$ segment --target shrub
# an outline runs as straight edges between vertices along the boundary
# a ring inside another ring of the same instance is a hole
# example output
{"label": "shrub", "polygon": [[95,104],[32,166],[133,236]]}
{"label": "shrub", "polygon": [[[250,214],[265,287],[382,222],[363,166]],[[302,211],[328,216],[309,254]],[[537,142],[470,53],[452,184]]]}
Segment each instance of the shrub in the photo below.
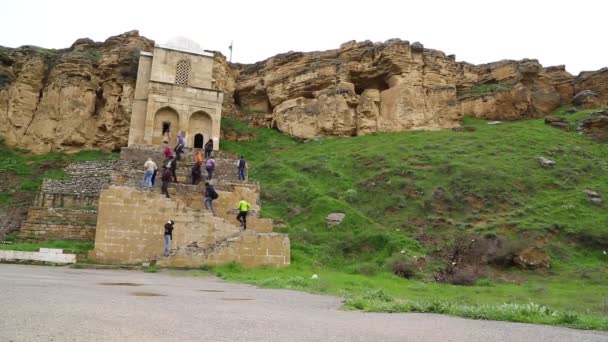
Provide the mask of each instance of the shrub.
{"label": "shrub", "polygon": [[409,279],[415,276],[417,269],[416,264],[409,258],[403,255],[397,254],[392,257],[388,259],[387,264],[388,267],[391,272],[401,277]]}
{"label": "shrub", "polygon": [[454,269],[452,272],[450,283],[456,285],[472,285],[476,282],[479,277],[479,271],[477,267],[471,266],[465,266],[465,267]]}
{"label": "shrub", "polygon": [[102,54],[99,50],[92,48],[91,48],[84,51],[84,56],[88,58],[94,63],[99,63],[100,59],[101,61]]}
{"label": "shrub", "polygon": [[0,73],[0,89],[7,87],[14,81],[14,76],[10,74],[2,73]]}
{"label": "shrub", "polygon": [[579,319],[578,315],[574,313],[568,312],[563,312],[558,315],[558,321],[559,323],[568,324],[572,324],[578,321]]}
{"label": "shrub", "polygon": [[155,273],[159,271],[160,269],[160,267],[155,265],[151,265],[143,269],[144,272],[149,273]]}

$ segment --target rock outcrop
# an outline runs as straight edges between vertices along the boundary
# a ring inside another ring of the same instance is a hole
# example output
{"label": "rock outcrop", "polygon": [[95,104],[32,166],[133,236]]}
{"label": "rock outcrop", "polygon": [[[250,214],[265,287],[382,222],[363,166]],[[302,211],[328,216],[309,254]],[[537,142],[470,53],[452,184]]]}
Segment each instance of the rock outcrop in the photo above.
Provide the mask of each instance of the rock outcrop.
{"label": "rock outcrop", "polygon": [[[9,145],[30,149],[37,153],[56,151],[70,152],[85,149],[117,150],[127,145],[132,105],[140,51],[152,51],[155,42],[141,36],[135,30],[110,38],[101,43],[86,38],[77,40],[70,48],[61,50],[50,50],[32,46],[25,46],[14,49],[0,47],[0,134]],[[228,92],[224,106],[226,112],[235,112],[232,95],[235,84],[234,71],[221,53],[215,53],[214,78],[218,80],[218,87]]]}
{"label": "rock outcrop", "polygon": [[592,138],[597,141],[604,142],[608,141],[608,110],[600,110],[592,113],[582,121],[577,129],[580,132],[591,137]]}
{"label": "rock outcrop", "polygon": [[140,50],[151,50],[153,42],[139,35],[136,30],[107,39],[104,43],[96,43],[89,39],[79,39],[67,50],[51,50],[30,46],[11,49],[1,48],[0,53],[0,80],[4,80],[0,85],[0,133],[8,144],[28,148],[35,152],[68,151],[91,148],[107,150],[116,150],[127,143],[131,106]]}
{"label": "rock outcrop", "polygon": [[456,61],[453,55],[446,56],[443,52],[424,48],[422,44],[393,39],[384,43],[360,42],[348,42],[336,50],[306,53],[292,52],[279,55],[253,65],[240,65],[235,94],[236,104],[251,111],[272,113],[273,124],[281,131],[303,138],[325,135],[342,136],[360,135],[380,131],[397,131],[415,129],[438,129],[457,127],[463,114],[492,119],[515,119],[541,117],[570,100],[573,92],[572,77],[563,67],[543,68],[536,60],[502,61],[478,66]]}
{"label": "rock outcrop", "polygon": [[593,92],[596,97],[594,100],[597,106],[608,106],[608,68],[603,68],[596,71],[582,72],[573,80],[574,92],[576,94],[587,90]]}
{"label": "rock outcrop", "polygon": [[[339,49],[319,52],[288,52],[251,65],[229,64],[221,53],[216,52],[213,72],[218,88],[224,91],[223,117],[245,119],[257,126],[277,127],[280,131],[302,138],[321,136],[353,136],[382,131],[397,131],[417,129],[441,129],[458,127],[464,115],[496,120],[509,120],[543,117],[561,105],[571,103],[575,94],[596,94],[583,107],[608,106],[608,68],[573,76],[562,66],[543,68],[536,60],[504,61],[480,65],[457,62],[454,56],[426,48],[421,44],[395,39],[382,43],[352,41],[342,44]],[[78,39],[69,49],[51,50],[30,46],[13,49],[0,47],[0,134],[8,144],[30,149],[35,152],[72,151],[87,149],[117,150],[127,143],[139,51],[151,51],[154,43],[134,30],[97,43],[89,39]]]}

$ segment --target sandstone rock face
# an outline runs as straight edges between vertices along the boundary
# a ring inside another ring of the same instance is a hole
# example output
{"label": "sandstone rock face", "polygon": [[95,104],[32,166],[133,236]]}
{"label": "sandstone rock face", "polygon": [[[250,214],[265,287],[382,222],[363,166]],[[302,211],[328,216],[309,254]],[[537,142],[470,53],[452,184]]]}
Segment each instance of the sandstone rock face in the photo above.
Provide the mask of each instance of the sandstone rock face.
{"label": "sandstone rock face", "polygon": [[[97,43],[87,38],[79,39],[68,49],[52,50],[29,46],[13,49],[0,47],[0,135],[5,139],[7,144],[30,149],[34,152],[64,151],[68,152],[86,149],[117,150],[127,145],[132,105],[140,51],[151,51],[154,45],[153,41],[139,35],[136,30],[108,38],[104,43]],[[218,89],[225,90],[223,109],[229,116],[236,111],[232,95],[234,90],[237,71],[229,65],[224,56],[216,51],[213,73]]]}
{"label": "sandstone rock face", "polygon": [[89,39],[79,39],[67,50],[49,50],[27,46],[15,49],[1,48],[0,53],[0,79],[6,80],[0,83],[0,133],[8,144],[28,148],[35,152],[72,151],[91,148],[107,150],[115,150],[125,145],[128,137],[129,123],[139,51],[152,49],[153,42],[133,31],[107,39],[104,43],[96,43]]}
{"label": "sandstone rock face", "polygon": [[361,42],[346,42],[337,50],[309,53],[289,52],[252,65],[238,65],[239,72],[235,93],[236,104],[243,108],[272,114],[273,125],[283,132],[303,138],[318,136],[352,136],[381,131],[398,131],[416,129],[437,129],[458,127],[463,114],[492,119],[517,119],[543,116],[563,103],[569,102],[573,92],[572,77],[563,66],[545,69],[535,60],[505,61],[477,66],[456,61],[453,55],[447,56],[442,52],[424,48],[422,44],[393,39],[383,43]]}
{"label": "sandstone rock face", "polygon": [[567,72],[564,65],[559,65],[561,66],[556,66],[545,68],[545,72],[548,78],[551,85],[556,89],[559,94],[561,103],[565,104],[569,103],[572,98],[574,94],[573,76]]}
{"label": "sandstone rock face", "polygon": [[[215,53],[213,76],[219,89],[224,91],[223,117],[245,119],[255,126],[276,127],[281,131],[302,138],[322,136],[353,136],[385,131],[456,128],[464,115],[494,120],[509,120],[543,117],[560,105],[570,103],[574,95],[586,89],[596,94],[593,102],[586,103],[584,107],[608,105],[608,68],[592,72],[584,72],[575,78],[561,66],[543,68],[536,60],[504,61],[480,65],[457,62],[455,56],[425,48],[421,43],[392,39],[382,43],[352,41],[342,44],[339,49],[317,52],[288,52],[251,65],[231,64],[219,52]],[[154,43],[133,31],[110,38],[101,44],[88,39],[79,39],[67,50],[49,50],[28,46],[15,49],[0,48],[0,134],[8,144],[31,149],[35,152],[74,151],[91,148],[115,151],[127,143],[139,51],[150,51]]]}
{"label": "sandstone rock face", "polygon": [[597,98],[597,106],[608,106],[608,68],[603,68],[597,71],[587,72],[582,72],[575,78],[573,82],[574,88],[574,92],[578,93],[582,91],[589,90],[596,94]]}
{"label": "sandstone rock face", "polygon": [[589,109],[598,107],[600,103],[598,96],[596,93],[590,90],[582,90],[575,95],[572,100],[573,105],[583,109]]}

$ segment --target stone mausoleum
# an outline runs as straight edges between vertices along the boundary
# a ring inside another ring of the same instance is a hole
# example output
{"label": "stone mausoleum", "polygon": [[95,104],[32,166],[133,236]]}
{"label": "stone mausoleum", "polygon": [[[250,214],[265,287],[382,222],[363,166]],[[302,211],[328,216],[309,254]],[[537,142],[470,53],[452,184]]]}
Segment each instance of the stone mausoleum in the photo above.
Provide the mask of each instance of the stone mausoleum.
{"label": "stone mausoleum", "polygon": [[214,54],[202,49],[197,43],[185,38],[176,38],[163,45],[157,44],[152,53],[142,51],[140,57],[130,125],[128,145],[161,145],[163,133],[170,131],[170,145],[176,145],[178,133],[185,133],[187,147],[202,148],[206,141],[213,138],[215,151],[219,149],[219,143],[223,92],[217,89],[213,74]]}
{"label": "stone mausoleum", "polygon": [[[155,262],[161,266],[194,267],[235,262],[245,267],[269,266],[274,267],[287,267],[290,263],[290,243],[288,235],[273,232],[273,220],[261,217],[260,185],[254,181],[238,180],[235,165],[238,156],[219,149],[220,124],[223,94],[216,89],[213,74],[214,56],[186,38],[155,46],[153,53],[141,52],[130,127],[129,146],[121,149],[120,160],[77,163],[66,168],[66,179],[45,181],[21,229],[24,239],[62,239],[94,241],[94,250],[90,251],[89,257],[101,263],[134,264]],[[163,133],[170,130],[171,145],[176,143],[178,133],[184,132],[187,147],[201,148],[208,139],[214,140],[216,166],[213,182],[219,196],[214,202],[215,213],[203,207],[202,196],[205,192],[204,183],[193,184],[191,179],[195,149],[185,149],[182,161],[176,164],[177,181],[168,185],[169,198],[161,194],[159,181],[150,189],[142,188],[143,166],[149,157],[160,166],[165,161],[161,146]],[[235,207],[242,198],[252,204],[245,231],[236,219]],[[169,255],[164,256],[164,223],[173,219],[176,228],[174,232]]]}

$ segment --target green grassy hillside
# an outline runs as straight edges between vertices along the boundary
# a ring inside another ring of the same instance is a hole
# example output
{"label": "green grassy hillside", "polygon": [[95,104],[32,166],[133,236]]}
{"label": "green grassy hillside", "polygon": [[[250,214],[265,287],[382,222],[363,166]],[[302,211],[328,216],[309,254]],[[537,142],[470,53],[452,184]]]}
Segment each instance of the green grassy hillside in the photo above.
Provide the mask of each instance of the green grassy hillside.
{"label": "green grassy hillside", "polygon": [[[500,314],[499,303],[537,303],[575,315],[601,316],[608,314],[608,266],[608,209],[589,202],[582,190],[589,189],[608,195],[608,148],[572,131],[563,131],[544,124],[541,119],[489,125],[483,120],[465,119],[464,129],[456,131],[382,133],[350,138],[328,138],[304,142],[295,140],[269,129],[252,129],[239,122],[227,120],[223,122],[224,129],[256,134],[256,139],[245,142],[223,142],[223,148],[244,155],[250,162],[250,176],[262,184],[263,215],[286,223],[286,228],[276,229],[290,234],[293,266],[287,270],[262,270],[243,272],[237,266],[217,269],[224,277],[272,287],[286,287],[345,294],[353,307],[369,310],[447,312],[467,316],[608,328],[608,321],[582,324],[584,318],[563,317],[551,312],[550,319],[517,318],[519,314]],[[467,287],[434,283],[453,271],[451,263],[458,254],[457,246],[470,237],[500,242],[507,254],[535,245],[551,257],[551,270],[526,271],[517,269],[506,255],[498,256],[468,276],[475,285]],[[331,212],[346,212],[346,219],[338,226],[328,227],[323,218]],[[554,168],[543,168],[537,160],[538,156],[556,161]],[[580,112],[566,117],[574,124],[587,113]],[[478,311],[484,304],[495,305],[489,314]],[[377,295],[368,293],[371,288],[384,292],[389,299]],[[408,280],[391,273],[401,269]],[[422,303],[445,301],[429,308]],[[310,280],[312,273],[318,273],[321,281]],[[457,310],[450,305],[465,305]]]}

